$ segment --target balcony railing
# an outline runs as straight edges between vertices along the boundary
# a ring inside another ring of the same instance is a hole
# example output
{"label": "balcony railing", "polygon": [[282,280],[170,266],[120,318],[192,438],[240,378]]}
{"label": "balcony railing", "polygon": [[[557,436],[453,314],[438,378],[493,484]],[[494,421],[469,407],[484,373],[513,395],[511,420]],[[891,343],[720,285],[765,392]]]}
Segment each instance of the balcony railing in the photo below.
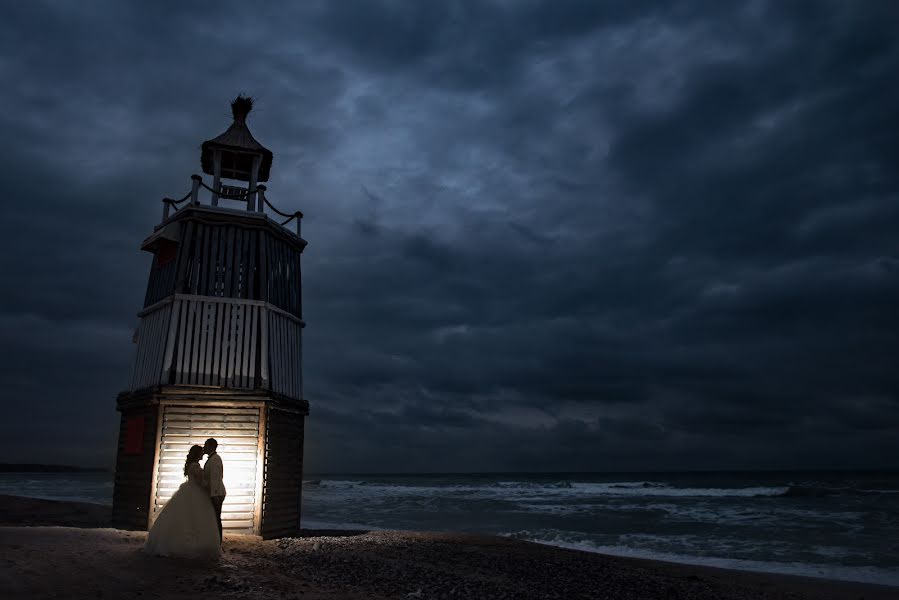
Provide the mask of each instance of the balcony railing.
{"label": "balcony railing", "polygon": [[141,322],[137,337],[137,354],[131,388],[135,390],[156,385],[214,386],[235,389],[267,389],[294,399],[302,399],[302,377],[301,364],[303,323],[299,318],[263,301],[176,294],[140,312]]}
{"label": "balcony railing", "polygon": [[246,211],[251,212],[265,214],[267,208],[275,214],[283,218],[283,221],[278,221],[281,226],[285,227],[292,221],[296,220],[296,236],[301,237],[301,223],[303,215],[301,211],[286,213],[279,210],[268,200],[265,193],[267,188],[264,184],[259,184],[253,189],[219,184],[218,189],[209,186],[204,183],[200,175],[195,174],[191,176],[192,182],[192,189],[185,196],[177,200],[170,198],[163,198],[163,222],[185,206],[193,206],[200,205],[200,188],[207,190],[211,193],[209,205],[216,207],[221,199],[238,201],[246,203]]}

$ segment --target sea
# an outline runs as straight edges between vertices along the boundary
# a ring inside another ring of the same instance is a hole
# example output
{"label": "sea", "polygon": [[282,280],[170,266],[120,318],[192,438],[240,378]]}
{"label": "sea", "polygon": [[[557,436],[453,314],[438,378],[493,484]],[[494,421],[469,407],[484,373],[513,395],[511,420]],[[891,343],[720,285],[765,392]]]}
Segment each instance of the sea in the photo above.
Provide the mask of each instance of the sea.
{"label": "sea", "polygon": [[[539,474],[308,475],[303,487],[303,528],[336,529],[449,531],[491,534],[579,550],[684,563],[899,586],[899,471],[865,472],[544,473]],[[0,473],[0,494],[111,504],[113,483],[111,473],[51,474]]]}

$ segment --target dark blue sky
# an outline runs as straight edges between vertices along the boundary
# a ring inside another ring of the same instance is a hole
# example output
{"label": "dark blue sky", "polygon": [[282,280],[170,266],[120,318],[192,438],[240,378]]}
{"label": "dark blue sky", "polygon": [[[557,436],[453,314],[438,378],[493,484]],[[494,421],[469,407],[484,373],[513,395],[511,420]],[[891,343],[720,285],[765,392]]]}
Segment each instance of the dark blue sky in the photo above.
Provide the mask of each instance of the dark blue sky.
{"label": "dark blue sky", "polygon": [[899,466],[899,4],[893,1],[613,2],[468,2],[120,3],[20,2],[6,7],[0,27],[0,128],[5,140],[0,169],[5,206],[0,224],[0,376],[2,380],[0,460],[111,465],[117,433],[116,393],[128,384],[134,351],[131,341],[150,263],[137,246],[159,220],[162,196],[181,197],[199,167],[199,144],[229,126],[229,101],[241,91],[257,98],[249,127],[275,155],[268,195],[281,209],[304,210],[305,383],[312,413],[307,422],[307,470],[376,471],[574,470]]}

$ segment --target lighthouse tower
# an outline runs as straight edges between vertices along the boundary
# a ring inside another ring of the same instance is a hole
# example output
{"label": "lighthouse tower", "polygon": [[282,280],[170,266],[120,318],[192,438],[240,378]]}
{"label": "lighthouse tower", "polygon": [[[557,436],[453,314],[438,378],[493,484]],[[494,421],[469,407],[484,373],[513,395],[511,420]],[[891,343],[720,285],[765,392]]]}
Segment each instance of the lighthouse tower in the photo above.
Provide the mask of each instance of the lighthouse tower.
{"label": "lighthouse tower", "polygon": [[184,461],[190,446],[215,437],[224,465],[224,482],[228,491],[222,514],[224,530],[272,538],[297,534],[300,524],[304,421],[309,403],[303,398],[302,347],[301,256],[306,243],[300,235],[301,212],[282,213],[264,196],[274,155],[253,138],[246,122],[253,100],[240,96],[231,103],[234,121],[224,133],[202,144],[201,165],[211,182],[193,174],[191,190],[182,199],[163,199],[163,218],[140,248],[154,255],[136,337],[137,350],[130,389],[116,398],[121,419],[112,516],[117,527],[146,530],[182,482]]}

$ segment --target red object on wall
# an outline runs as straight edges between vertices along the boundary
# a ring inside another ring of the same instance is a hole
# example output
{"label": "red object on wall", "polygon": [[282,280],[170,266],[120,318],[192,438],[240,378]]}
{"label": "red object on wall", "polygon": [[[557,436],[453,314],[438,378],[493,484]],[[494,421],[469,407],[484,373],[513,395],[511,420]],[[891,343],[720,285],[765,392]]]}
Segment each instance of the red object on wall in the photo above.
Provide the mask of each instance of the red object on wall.
{"label": "red object on wall", "polygon": [[157,255],[157,260],[156,267],[160,268],[172,262],[176,258],[177,254],[178,245],[176,242],[169,240],[162,240],[158,246]]}
{"label": "red object on wall", "polygon": [[143,438],[145,421],[144,417],[133,417],[128,419],[126,426],[124,454],[129,455],[138,455],[142,453],[143,445]]}

